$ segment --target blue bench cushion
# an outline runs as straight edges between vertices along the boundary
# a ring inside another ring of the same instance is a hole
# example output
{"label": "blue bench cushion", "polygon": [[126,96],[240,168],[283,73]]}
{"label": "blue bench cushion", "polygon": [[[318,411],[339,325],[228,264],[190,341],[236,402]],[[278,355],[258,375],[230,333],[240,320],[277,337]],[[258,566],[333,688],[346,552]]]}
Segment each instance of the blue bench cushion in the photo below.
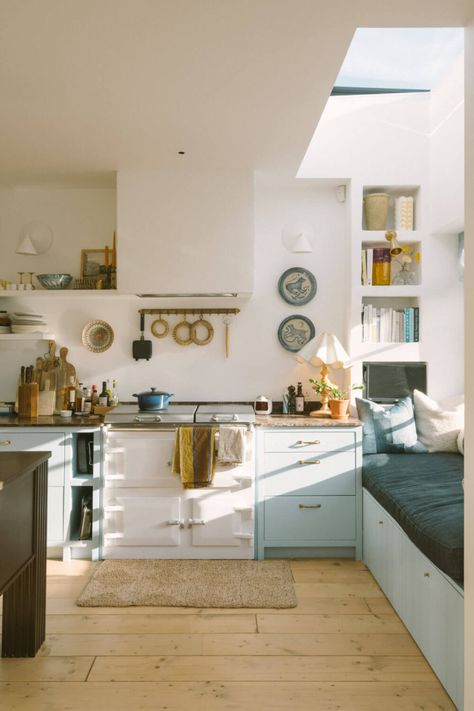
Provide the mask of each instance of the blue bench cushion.
{"label": "blue bench cushion", "polygon": [[381,454],[363,455],[363,485],[389,514],[394,518],[416,546],[439,568],[454,580],[463,581],[463,562],[464,494],[462,484],[464,459],[461,455],[452,453],[432,453],[428,454]]}

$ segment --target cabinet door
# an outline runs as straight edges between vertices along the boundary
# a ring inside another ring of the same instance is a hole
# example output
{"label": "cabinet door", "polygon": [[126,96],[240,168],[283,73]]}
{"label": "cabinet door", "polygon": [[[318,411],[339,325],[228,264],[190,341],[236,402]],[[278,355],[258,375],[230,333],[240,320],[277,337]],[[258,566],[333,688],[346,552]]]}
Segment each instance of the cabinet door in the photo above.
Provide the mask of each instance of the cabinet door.
{"label": "cabinet door", "polygon": [[[118,528],[121,530],[115,531],[117,544],[124,546],[178,546],[181,541],[181,528],[179,522],[181,518],[181,496],[159,496],[155,495],[139,496],[117,496],[117,508],[121,514]],[[109,532],[107,530],[106,539]]]}
{"label": "cabinet door", "polygon": [[356,534],[356,511],[355,496],[324,496],[320,497],[280,496],[265,499],[264,508],[264,536],[267,541],[282,541],[282,546],[285,542],[306,541],[353,540]]}
{"label": "cabinet door", "polygon": [[180,488],[181,484],[178,476],[171,473],[172,457],[175,437],[174,432],[159,431],[153,432],[121,432],[117,431],[110,433],[106,436],[105,451],[105,480],[107,486],[136,487]]}
{"label": "cabinet door", "polygon": [[0,433],[0,451],[10,452],[23,451],[51,451],[51,456],[48,460],[48,486],[64,486],[64,473],[66,460],[70,458],[69,452],[70,448],[68,439],[64,433],[53,432],[49,433],[18,433],[14,431],[4,431]]}
{"label": "cabinet door", "polygon": [[64,487],[60,486],[48,486],[47,536],[48,545],[61,544],[64,540]]}
{"label": "cabinet door", "polygon": [[233,510],[235,497],[229,492],[202,495],[192,500],[192,518],[190,522],[192,529],[192,546],[240,546],[240,540],[234,536],[240,530],[239,526],[241,515]]}
{"label": "cabinet door", "polygon": [[292,495],[345,495],[349,496],[355,494],[355,455],[353,450],[348,452],[335,453],[331,451],[300,455],[283,453],[272,453],[264,455],[264,472],[259,477],[265,496]]}

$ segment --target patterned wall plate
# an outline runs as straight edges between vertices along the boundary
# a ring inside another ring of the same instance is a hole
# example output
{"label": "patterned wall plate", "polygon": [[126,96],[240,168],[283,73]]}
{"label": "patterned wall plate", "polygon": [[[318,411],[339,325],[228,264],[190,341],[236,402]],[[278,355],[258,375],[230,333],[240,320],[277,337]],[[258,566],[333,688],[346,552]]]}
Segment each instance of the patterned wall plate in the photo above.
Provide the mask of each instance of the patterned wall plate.
{"label": "patterned wall plate", "polygon": [[114,333],[112,327],[107,322],[100,320],[95,320],[87,323],[82,332],[82,343],[90,352],[99,353],[106,351],[112,345],[114,338]]}
{"label": "patterned wall plate", "polygon": [[281,276],[278,282],[278,289],[281,296],[286,302],[292,305],[302,305],[306,304],[313,299],[317,291],[317,284],[316,279],[311,272],[303,268],[294,267],[285,271]]}
{"label": "patterned wall plate", "polygon": [[282,346],[287,350],[293,352],[298,351],[315,336],[315,327],[311,320],[302,315],[293,315],[284,319],[281,323],[278,329],[278,338]]}

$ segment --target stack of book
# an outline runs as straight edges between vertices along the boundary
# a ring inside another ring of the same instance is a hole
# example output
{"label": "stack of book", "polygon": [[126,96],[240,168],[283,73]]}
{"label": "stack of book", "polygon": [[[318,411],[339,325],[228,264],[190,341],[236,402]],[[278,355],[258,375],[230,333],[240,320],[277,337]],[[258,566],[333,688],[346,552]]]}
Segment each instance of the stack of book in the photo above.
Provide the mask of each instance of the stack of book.
{"label": "stack of book", "polygon": [[407,343],[419,341],[419,307],[410,307],[402,309],[398,309],[387,307],[377,307],[367,303],[363,308],[362,313],[362,338],[363,342],[377,343]]}

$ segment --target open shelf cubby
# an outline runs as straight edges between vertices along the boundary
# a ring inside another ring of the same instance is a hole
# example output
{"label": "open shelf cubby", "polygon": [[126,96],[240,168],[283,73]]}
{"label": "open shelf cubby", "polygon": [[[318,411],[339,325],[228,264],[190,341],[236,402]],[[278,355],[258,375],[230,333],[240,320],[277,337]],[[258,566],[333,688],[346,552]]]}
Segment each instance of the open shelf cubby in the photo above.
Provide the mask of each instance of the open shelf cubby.
{"label": "open shelf cubby", "polygon": [[[419,286],[422,282],[422,245],[421,241],[399,239],[399,244],[405,251],[391,258],[391,273],[390,286],[394,285],[394,280],[398,274],[402,271],[402,257],[409,256],[412,261],[407,265],[408,269],[414,276],[412,284],[398,285],[409,291],[412,286]],[[364,276],[363,262],[365,258],[366,269],[370,261],[367,257],[368,250],[372,250],[378,248],[390,248],[390,243],[386,240],[363,240],[361,244],[361,285],[365,287],[372,287],[375,289],[380,289],[385,287],[372,284],[364,283]]]}
{"label": "open shelf cubby", "polygon": [[70,540],[75,541],[83,541],[92,539],[93,492],[93,486],[83,486],[81,487],[72,487],[71,492],[71,502],[70,523],[69,527],[70,533]]}
{"label": "open shelf cubby", "polygon": [[[363,192],[362,217],[362,229],[367,231],[378,230],[389,230],[394,229],[403,231],[407,230],[396,222],[395,215],[396,198],[404,197],[413,198],[413,220],[412,227],[408,231],[419,229],[419,186],[415,185],[363,185]],[[389,197],[389,201],[387,217],[385,225],[369,229],[366,222],[365,198],[369,195],[375,193],[386,193]]]}
{"label": "open shelf cubby", "polygon": [[94,432],[81,432],[75,435],[74,457],[73,478],[79,477],[81,478],[93,476],[94,456]]}
{"label": "open shelf cubby", "polygon": [[367,296],[362,298],[361,321],[361,339],[363,343],[392,343],[402,344],[419,342],[420,333],[420,314],[419,299],[413,296],[405,297],[377,297]]}

